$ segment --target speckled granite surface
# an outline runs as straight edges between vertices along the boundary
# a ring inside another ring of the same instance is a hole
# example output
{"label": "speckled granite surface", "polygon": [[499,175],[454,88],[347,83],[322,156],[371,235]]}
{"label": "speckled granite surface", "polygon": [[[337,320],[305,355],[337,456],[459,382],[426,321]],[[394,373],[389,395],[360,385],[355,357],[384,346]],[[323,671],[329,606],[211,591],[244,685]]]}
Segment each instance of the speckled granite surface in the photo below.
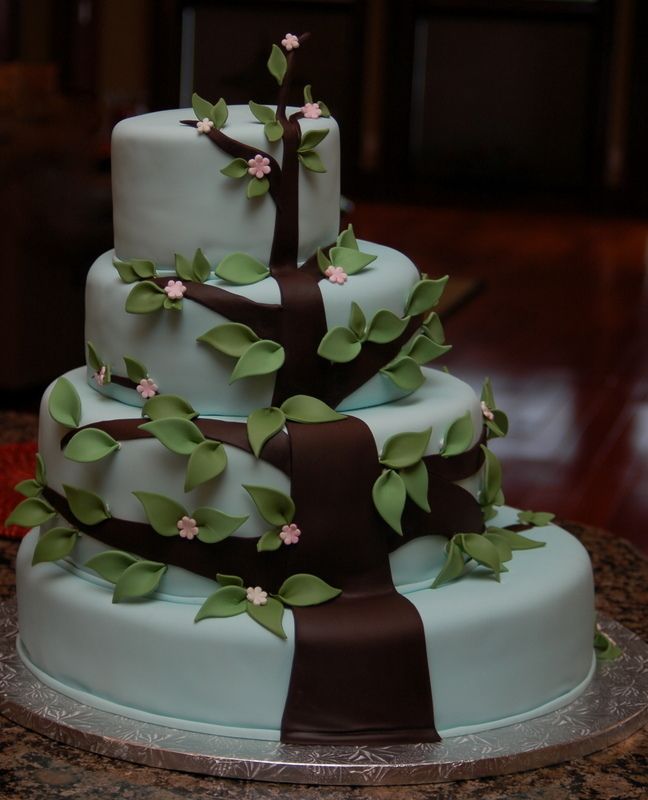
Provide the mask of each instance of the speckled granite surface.
{"label": "speckled granite surface", "polygon": [[[648,796],[648,730],[644,729],[620,744],[578,760],[525,773],[451,783],[420,786],[363,788],[299,786],[226,780],[150,768],[113,760],[68,747],[26,730],[0,716],[0,797],[18,800],[49,800],[54,797],[72,800],[180,800],[184,798],[195,800],[275,800],[279,798],[306,800],[347,800],[358,798],[374,798],[378,800],[422,800],[433,797],[442,800],[561,800],[579,798],[607,800],[641,800]],[[592,556],[597,586],[597,606],[648,642],[648,562],[627,543],[595,529],[570,525],[570,529],[582,540]],[[18,543],[0,539],[0,599],[10,598],[14,591],[13,564]],[[0,420],[13,429],[10,441],[33,437],[33,426],[21,419],[5,419]]]}

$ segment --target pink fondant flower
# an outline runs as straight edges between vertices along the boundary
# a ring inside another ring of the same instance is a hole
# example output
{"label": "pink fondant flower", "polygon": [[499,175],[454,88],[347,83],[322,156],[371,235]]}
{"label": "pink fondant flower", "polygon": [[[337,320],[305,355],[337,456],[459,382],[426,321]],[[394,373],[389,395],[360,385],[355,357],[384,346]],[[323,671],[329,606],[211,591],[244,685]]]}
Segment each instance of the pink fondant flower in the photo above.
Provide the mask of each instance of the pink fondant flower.
{"label": "pink fondant flower", "polygon": [[136,387],[137,391],[143,399],[147,400],[155,396],[158,391],[158,387],[151,378],[143,378]]}
{"label": "pink fondant flower", "polygon": [[182,298],[186,291],[187,287],[180,281],[169,280],[164,290],[170,300],[178,300]]}
{"label": "pink fondant flower", "polygon": [[288,51],[296,49],[300,46],[299,40],[297,36],[291,33],[287,33],[281,41],[282,46]]}
{"label": "pink fondant flower", "polygon": [[248,173],[257,179],[261,179],[270,173],[271,169],[269,165],[269,158],[265,157],[260,154],[256,154],[253,158],[248,160]]}
{"label": "pink fondant flower", "polygon": [[198,533],[198,529],[196,520],[187,516],[183,516],[177,523],[177,527],[181,538],[185,538],[188,540],[192,540]]}
{"label": "pink fondant flower", "polygon": [[263,591],[259,585],[255,587],[248,587],[246,594],[247,600],[256,606],[266,605],[268,596],[267,592]]}
{"label": "pink fondant flower", "polygon": [[484,401],[481,401],[481,407],[482,413],[485,418],[490,421],[494,421],[494,415],[493,413]]}
{"label": "pink fondant flower", "polygon": [[214,122],[206,117],[196,123],[196,127],[198,134],[206,134],[210,132],[214,127]]}
{"label": "pink fondant flower", "polygon": [[301,531],[296,524],[292,523],[289,525],[284,525],[279,533],[279,536],[286,545],[296,544],[299,540],[301,533]]}
{"label": "pink fondant flower", "polygon": [[342,267],[331,265],[326,269],[324,274],[328,277],[329,281],[335,284],[343,284],[348,280],[348,276]]}
{"label": "pink fondant flower", "polygon": [[98,386],[104,386],[106,377],[107,369],[105,365],[96,372],[92,376]]}
{"label": "pink fondant flower", "polygon": [[311,103],[307,102],[301,109],[301,111],[304,117],[310,119],[318,119],[322,114],[320,107],[318,102]]}

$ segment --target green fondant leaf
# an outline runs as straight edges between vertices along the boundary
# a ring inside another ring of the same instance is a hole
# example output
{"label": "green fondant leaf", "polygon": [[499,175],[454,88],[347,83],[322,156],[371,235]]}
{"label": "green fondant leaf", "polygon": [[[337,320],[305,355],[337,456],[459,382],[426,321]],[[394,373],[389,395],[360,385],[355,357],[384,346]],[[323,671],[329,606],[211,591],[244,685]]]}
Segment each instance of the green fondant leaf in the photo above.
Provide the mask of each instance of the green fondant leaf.
{"label": "green fondant leaf", "polygon": [[400,388],[406,391],[413,391],[417,389],[424,383],[425,379],[418,364],[410,356],[399,356],[379,371],[388,377]]}
{"label": "green fondant leaf", "polygon": [[238,358],[242,356],[248,349],[251,345],[260,340],[254,331],[247,326],[239,323],[226,323],[213,328],[198,338],[197,341],[204,342],[219,351],[227,355]]}
{"label": "green fondant leaf", "polygon": [[424,279],[414,285],[410,293],[405,309],[405,313],[414,316],[427,311],[438,303],[449,277],[445,276],[436,280]]}
{"label": "green fondant leaf", "polygon": [[239,359],[231,375],[230,383],[245,377],[264,375],[275,372],[282,366],[285,360],[285,352],[283,347],[279,344],[270,340],[261,340],[251,345]]}
{"label": "green fondant leaf", "polygon": [[433,341],[424,335],[418,335],[412,342],[405,352],[405,354],[414,359],[419,365],[423,365],[445,354],[453,348],[449,345],[441,345]]}
{"label": "green fondant leaf", "polygon": [[493,420],[485,420],[485,424],[489,432],[489,438],[494,438],[506,436],[508,432],[509,426],[508,418],[504,412],[498,409],[492,411],[494,418]]}
{"label": "green fondant leaf", "polygon": [[112,583],[116,583],[121,576],[129,567],[138,562],[137,558],[125,552],[124,551],[105,551],[93,557],[84,565],[93,570],[106,580]]}
{"label": "green fondant leaf", "polygon": [[321,400],[307,395],[295,395],[286,399],[280,407],[286,418],[294,422],[311,423],[325,423],[343,419],[347,416],[337,412]]}
{"label": "green fondant leaf", "polygon": [[84,463],[94,462],[102,459],[120,448],[120,443],[107,433],[99,429],[87,428],[77,432],[70,440],[63,451],[67,458],[74,461]]}
{"label": "green fondant leaf", "polygon": [[135,285],[131,291],[126,301],[125,308],[128,313],[141,314],[152,313],[163,308],[165,301],[167,297],[164,291],[155,284],[149,281],[145,281]]}
{"label": "green fondant leaf", "polygon": [[496,407],[494,395],[490,378],[487,377],[484,381],[481,394],[481,400],[487,405],[489,409],[494,410]]}
{"label": "green fondant leaf", "polygon": [[410,320],[409,316],[401,319],[391,311],[383,309],[378,311],[371,320],[367,328],[367,337],[368,341],[378,343],[385,343],[390,342],[399,337],[404,331]]}
{"label": "green fondant leaf", "polygon": [[493,544],[496,548],[501,562],[503,563],[512,560],[512,549],[509,544],[507,538],[494,531],[483,533],[483,538]]}
{"label": "green fondant leaf", "polygon": [[39,483],[43,486],[46,484],[46,472],[44,462],[42,457],[39,452],[36,455],[36,470],[35,474],[36,480]]}
{"label": "green fondant leaf", "polygon": [[269,191],[270,185],[269,179],[265,177],[261,178],[252,177],[249,182],[247,188],[247,197],[250,199],[263,196]]}
{"label": "green fondant leaf", "polygon": [[123,282],[128,284],[136,282],[138,280],[138,276],[130,262],[116,259],[113,259],[113,264]]}
{"label": "green fondant leaf", "polygon": [[322,118],[327,118],[331,117],[331,113],[328,107],[322,100],[318,100],[317,102],[319,106],[321,113]]}
{"label": "green fondant leaf", "polygon": [[282,539],[280,538],[278,530],[272,529],[261,536],[257,543],[257,552],[263,552],[274,551],[280,548],[282,544]]}
{"label": "green fondant leaf", "polygon": [[194,254],[192,264],[193,280],[199,282],[205,282],[209,277],[211,273],[211,265],[200,248],[198,248]]}
{"label": "green fondant leaf", "polygon": [[225,167],[220,170],[221,174],[233,178],[240,179],[244,177],[248,174],[248,164],[246,160],[242,158],[236,158]]}
{"label": "green fondant leaf", "polygon": [[224,257],[215,269],[215,274],[224,280],[239,285],[248,285],[264,279],[269,275],[269,269],[262,263],[256,259],[244,253],[233,253]]}
{"label": "green fondant leaf", "polygon": [[213,105],[209,102],[201,97],[197,93],[193,93],[192,98],[192,107],[196,116],[200,120],[206,119],[211,119],[211,115],[213,110]]}
{"label": "green fondant leaf", "polygon": [[482,505],[487,506],[494,504],[500,491],[502,482],[502,475],[500,462],[493,452],[485,446],[481,444],[481,449],[484,455],[484,466],[482,474],[483,485],[480,497],[480,501]]}
{"label": "green fondant leaf", "polygon": [[282,50],[274,43],[267,64],[268,69],[271,75],[276,79],[278,84],[282,85],[287,69],[287,60]]}
{"label": "green fondant leaf", "polygon": [[317,253],[317,260],[318,266],[321,272],[325,273],[327,268],[332,265],[329,259],[323,251],[322,248],[318,248]]}
{"label": "green fondant leaf", "polygon": [[407,494],[413,502],[423,510],[429,513],[431,510],[429,505],[428,496],[429,475],[425,463],[421,460],[414,464],[405,468],[401,469],[399,473],[405,484]]}
{"label": "green fondant leaf", "polygon": [[328,601],[340,595],[342,590],[333,587],[321,579],[313,575],[300,573],[293,575],[286,579],[279,589],[277,595],[283,603],[291,606],[302,607],[318,605]]}
{"label": "green fondant leaf", "polygon": [[233,516],[214,508],[202,507],[194,511],[193,516],[199,528],[198,539],[203,542],[208,543],[215,543],[221,541],[231,535],[247,521],[248,516]]}
{"label": "green fondant leaf", "polygon": [[62,377],[57,380],[49,396],[48,403],[48,410],[51,417],[57,422],[67,427],[74,428],[79,426],[81,415],[81,402],[77,391],[71,383],[66,378]]}
{"label": "green fondant leaf", "polygon": [[339,234],[336,244],[347,249],[360,250],[354,232],[353,225],[349,224],[347,228]]}
{"label": "green fondant leaf", "polygon": [[360,306],[356,303],[352,301],[349,322],[349,328],[360,341],[365,336],[366,322],[366,318]]}
{"label": "green fondant leaf", "polygon": [[251,602],[247,602],[246,607],[246,611],[251,618],[275,635],[282,639],[287,639],[286,635],[282,625],[282,621],[284,613],[284,607],[279,601],[269,596],[264,605],[255,606]]}
{"label": "green fondant leaf", "polygon": [[341,266],[348,275],[352,275],[357,273],[376,260],[377,256],[364,253],[352,248],[343,246],[335,246],[329,250],[329,257],[334,266]]}
{"label": "green fondant leaf", "polygon": [[445,341],[445,335],[439,315],[435,312],[431,312],[425,321],[424,328],[428,337],[437,344],[442,345]]}
{"label": "green fondant leaf", "polygon": [[457,542],[466,555],[490,569],[494,572],[497,580],[499,581],[499,575],[502,571],[501,560],[497,549],[494,544],[490,542],[481,535],[473,533],[459,534],[456,536]]}
{"label": "green fondant leaf", "polygon": [[88,341],[87,343],[88,359],[88,363],[91,368],[95,371],[100,370],[103,365],[103,361],[98,354],[92,342]]}
{"label": "green fondant leaf", "polygon": [[283,136],[284,130],[280,122],[276,121],[272,121],[264,124],[264,133],[268,141],[273,142],[279,141]]}
{"label": "green fondant leaf", "polygon": [[309,129],[302,136],[300,144],[298,148],[298,153],[306,153],[312,150],[323,141],[329,133],[328,129]]}
{"label": "green fondant leaf", "polygon": [[210,117],[214,123],[214,127],[220,130],[225,124],[228,118],[228,109],[225,100],[221,97],[213,107]]}
{"label": "green fondant leaf", "polygon": [[133,383],[138,384],[142,380],[148,378],[148,372],[145,366],[141,362],[131,357],[125,355],[123,359],[125,365],[128,377]]}
{"label": "green fondant leaf", "polygon": [[622,650],[599,629],[595,629],[594,642],[594,648],[597,660],[602,662],[607,661],[612,661],[618,659],[622,654]]}
{"label": "green fondant leaf", "polygon": [[309,84],[304,87],[304,103],[313,103],[312,88],[310,84]]}
{"label": "green fondant leaf", "polygon": [[498,512],[492,505],[487,506],[483,506],[482,509],[484,521],[487,522],[496,517]]}
{"label": "green fondant leaf", "polygon": [[30,498],[33,497],[37,497],[41,492],[44,486],[35,479],[28,479],[20,482],[14,487],[14,490],[26,497]]}
{"label": "green fondant leaf", "polygon": [[442,568],[433,583],[431,588],[436,588],[461,576],[464,570],[465,563],[460,547],[456,544],[454,540],[450,540],[446,548],[446,560]]}
{"label": "green fondant leaf", "polygon": [[271,525],[280,527],[286,524],[290,524],[293,520],[295,513],[295,506],[293,500],[288,496],[277,490],[267,487],[248,485],[243,486],[250,495],[259,513],[263,519]]}
{"label": "green fondant leaf", "polygon": [[79,535],[75,529],[64,527],[57,527],[51,529],[41,536],[35,548],[32,561],[32,565],[44,562],[49,562],[58,560],[64,558],[73,550]]}
{"label": "green fondant leaf", "polygon": [[178,299],[179,300],[173,300],[170,298],[166,297],[163,302],[163,308],[166,310],[171,310],[180,311],[182,308],[182,301]]}
{"label": "green fondant leaf", "polygon": [[262,123],[268,123],[276,121],[276,113],[270,107],[259,104],[253,101],[249,101],[248,105],[252,113],[257,120]]}
{"label": "green fondant leaf", "polygon": [[113,603],[117,603],[127,599],[143,597],[156,590],[163,576],[167,570],[167,566],[162,563],[144,560],[140,560],[128,567],[117,580],[113,595]]}
{"label": "green fondant leaf", "polygon": [[152,420],[156,420],[171,417],[183,417],[187,419],[195,418],[198,414],[187,401],[182,398],[175,395],[166,394],[168,395],[158,395],[146,401],[142,409],[142,414]]}
{"label": "green fondant leaf", "polygon": [[390,469],[383,472],[375,482],[372,491],[373,502],[380,515],[398,534],[402,536],[401,517],[404,509],[406,498],[406,488],[402,477],[396,472]]}
{"label": "green fondant leaf", "polygon": [[177,524],[184,516],[189,516],[185,508],[181,505],[168,497],[158,494],[140,491],[134,491],[134,495],[141,502],[148,520],[155,531],[162,536],[175,536],[180,534]]}
{"label": "green fondant leaf", "polygon": [[298,159],[305,168],[316,173],[325,173],[326,169],[319,155],[315,151],[311,150],[309,151],[298,154]]}
{"label": "green fondant leaf", "polygon": [[243,587],[244,583],[241,577],[227,574],[217,573],[216,579],[221,586],[229,586],[231,585],[236,586]]}
{"label": "green fondant leaf", "polygon": [[56,513],[54,509],[48,502],[41,498],[33,497],[29,497],[19,503],[7,519],[5,523],[6,526],[17,525],[24,527],[29,528],[39,525],[53,517]]}
{"label": "green fondant leaf", "polygon": [[184,492],[189,492],[199,485],[220,475],[225,469],[227,465],[227,457],[225,449],[220,441],[204,441],[192,451],[188,462],[184,488]]}
{"label": "green fondant leaf", "polygon": [[139,259],[134,259],[130,262],[136,275],[141,279],[147,279],[155,277],[155,266],[152,261]]}
{"label": "green fondant leaf", "polygon": [[179,455],[191,455],[199,444],[204,442],[205,438],[197,426],[188,419],[179,417],[168,417],[141,424],[139,428],[155,436],[166,448]]}
{"label": "green fondant leaf", "polygon": [[519,522],[532,525],[538,527],[549,525],[554,518],[554,514],[547,512],[535,512],[527,510],[528,511],[522,511],[518,513],[518,518]]}
{"label": "green fondant leaf", "polygon": [[249,416],[247,422],[247,433],[249,442],[255,455],[258,459],[265,443],[282,429],[285,423],[285,414],[278,408],[271,407],[258,409],[252,412]]}
{"label": "green fondant leaf", "polygon": [[474,428],[470,412],[466,412],[463,416],[455,420],[450,426],[445,435],[441,452],[441,456],[448,457],[462,453],[470,447],[474,433]]}
{"label": "green fondant leaf", "polygon": [[407,432],[394,435],[388,438],[383,447],[380,459],[381,463],[391,468],[396,469],[412,466],[422,459],[426,451],[432,431],[431,427],[419,432]]}
{"label": "green fondant leaf", "polygon": [[175,256],[175,270],[178,277],[185,281],[189,281],[193,280],[193,270],[192,263],[183,255],[176,253]]}
{"label": "green fondant leaf", "polygon": [[319,346],[317,351],[320,356],[331,361],[338,363],[346,363],[351,361],[357,357],[361,351],[361,344],[356,335],[352,330],[344,327],[335,327],[324,336]]}
{"label": "green fondant leaf", "polygon": [[63,488],[71,510],[75,517],[83,523],[87,525],[94,525],[99,523],[111,516],[103,500],[96,494],[90,491],[64,484]]}
{"label": "green fondant leaf", "polygon": [[512,551],[521,550],[534,549],[543,547],[547,544],[542,541],[533,540],[520,534],[520,533],[503,528],[495,527],[487,527],[487,533],[496,534],[506,540]]}
{"label": "green fondant leaf", "polygon": [[226,585],[208,597],[203,604],[197,614],[194,621],[198,622],[203,619],[208,618],[219,618],[235,616],[245,612],[247,604],[245,587],[237,585]]}

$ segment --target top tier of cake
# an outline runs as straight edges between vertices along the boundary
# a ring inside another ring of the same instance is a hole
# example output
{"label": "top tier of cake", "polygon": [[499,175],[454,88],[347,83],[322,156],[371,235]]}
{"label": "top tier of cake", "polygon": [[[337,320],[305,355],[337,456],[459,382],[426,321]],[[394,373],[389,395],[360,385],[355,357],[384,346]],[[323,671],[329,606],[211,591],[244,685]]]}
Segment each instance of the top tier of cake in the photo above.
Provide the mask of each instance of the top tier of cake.
{"label": "top tier of cake", "polygon": [[[116,255],[121,259],[147,259],[162,267],[173,267],[176,252],[190,257],[199,246],[212,264],[233,252],[241,251],[269,264],[275,221],[275,208],[272,202],[250,201],[237,181],[226,178],[219,172],[232,161],[231,157],[193,127],[182,125],[181,120],[196,120],[192,109],[176,109],[137,116],[120,122],[113,131],[112,154],[114,235]],[[316,148],[327,171],[321,174],[300,168],[298,187],[299,261],[304,261],[318,249],[335,241],[339,227],[340,202],[339,133],[334,118],[299,119],[302,136],[309,130],[328,130],[328,135]],[[280,164],[282,160],[283,142],[267,142],[263,127],[247,106],[230,106],[225,131],[228,137],[272,156]]]}

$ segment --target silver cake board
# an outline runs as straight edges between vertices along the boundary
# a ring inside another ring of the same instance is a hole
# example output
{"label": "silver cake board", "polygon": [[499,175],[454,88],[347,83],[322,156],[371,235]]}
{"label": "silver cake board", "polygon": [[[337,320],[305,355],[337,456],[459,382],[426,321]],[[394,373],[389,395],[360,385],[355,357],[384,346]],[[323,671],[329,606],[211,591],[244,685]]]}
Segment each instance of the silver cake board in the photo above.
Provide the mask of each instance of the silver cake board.
{"label": "silver cake board", "polygon": [[569,705],[539,718],[477,734],[453,737],[433,744],[377,746],[302,746],[189,732],[137,721],[87,707],[42,684],[24,665],[15,650],[17,627],[15,603],[0,603],[0,711],[11,720],[59,742],[102,755],[150,766],[229,778],[290,783],[333,785],[397,785],[430,783],[482,777],[528,770],[577,758],[619,742],[648,722],[648,646],[630,631],[608,617],[600,619],[601,628],[624,652],[618,660],[599,664],[594,679],[586,691]]}

